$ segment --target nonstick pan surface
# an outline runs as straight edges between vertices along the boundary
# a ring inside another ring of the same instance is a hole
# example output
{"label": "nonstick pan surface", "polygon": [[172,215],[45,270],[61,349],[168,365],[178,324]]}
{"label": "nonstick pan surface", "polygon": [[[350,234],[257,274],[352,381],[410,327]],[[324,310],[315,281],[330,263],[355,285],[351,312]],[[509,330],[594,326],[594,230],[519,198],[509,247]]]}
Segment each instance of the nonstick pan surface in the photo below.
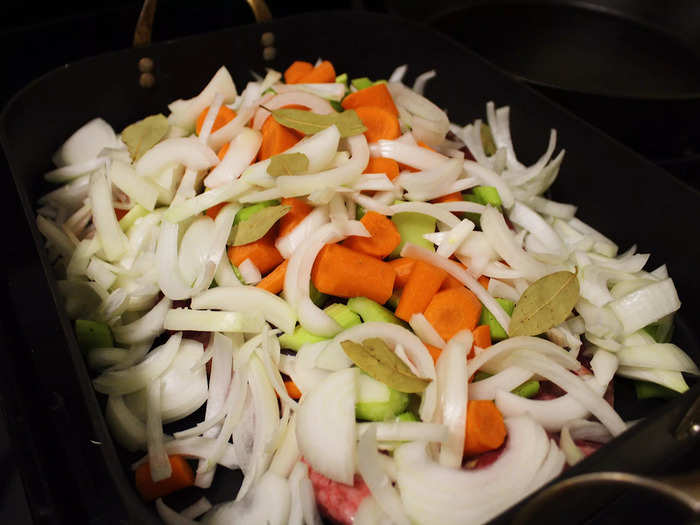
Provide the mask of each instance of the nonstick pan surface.
{"label": "nonstick pan surface", "polygon": [[[550,128],[558,129],[560,144],[568,152],[552,194],[555,199],[580,205],[579,217],[612,237],[624,249],[636,242],[641,252],[653,252],[650,267],[667,262],[685,307],[678,328],[678,343],[700,362],[694,327],[682,322],[700,309],[700,285],[695,269],[700,261],[700,246],[691,239],[692,228],[700,222],[700,195],[605,135],[505,75],[457,43],[426,28],[387,16],[338,12],[304,15],[105,55],[60,68],[33,82],[12,100],[0,118],[0,136],[18,195],[4,195],[3,199],[20,199],[34,243],[29,243],[24,228],[8,231],[9,241],[22,249],[8,264],[9,302],[15,316],[13,334],[30,352],[42,385],[56,397],[51,418],[55,438],[70,459],[71,471],[65,473],[88,510],[96,508],[91,498],[106,498],[111,506],[117,500],[134,523],[156,523],[154,510],[141,502],[132,487],[129,462],[135,459],[113,445],[100,410],[104,400],[93,392],[88,372],[63,309],[35,221],[34,211],[38,197],[48,189],[40,175],[49,169],[51,154],[78,126],[99,115],[118,130],[146,115],[164,111],[171,100],[196,94],[220,66],[225,64],[240,87],[250,78],[250,70],[261,72],[267,66],[282,70],[295,59],[315,60],[319,55],[332,61],[338,71],[354,76],[386,77],[398,64],[409,64],[408,80],[431,68],[439,74],[427,88],[427,96],[449,111],[450,119],[461,124],[484,115],[486,101],[511,105],[513,139],[523,160],[533,162],[545,147]],[[673,403],[658,407],[619,397],[617,408],[630,419],[652,412],[654,416],[576,467],[578,472],[605,468],[647,473],[688,450],[688,443],[675,443],[666,435],[699,391],[697,387]],[[241,476],[219,469],[215,486],[206,494],[214,502],[233,498]],[[147,90],[138,85],[137,61],[146,55],[155,61],[156,86]],[[259,37],[268,30],[276,35],[277,56],[271,64],[263,60]],[[193,489],[167,499],[174,507],[183,507],[201,495]],[[117,523],[121,514],[102,511],[99,523]],[[657,440],[659,445],[638,458],[640,443]]]}

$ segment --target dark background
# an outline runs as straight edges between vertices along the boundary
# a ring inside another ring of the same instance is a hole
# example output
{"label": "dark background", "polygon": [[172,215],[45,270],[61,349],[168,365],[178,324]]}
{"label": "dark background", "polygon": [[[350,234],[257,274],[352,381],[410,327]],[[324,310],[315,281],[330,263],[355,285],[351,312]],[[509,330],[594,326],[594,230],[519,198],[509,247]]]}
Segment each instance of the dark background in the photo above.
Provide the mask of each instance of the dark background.
{"label": "dark background", "polygon": [[[12,327],[19,319],[18,312],[4,312],[0,324],[0,410],[0,466],[4,475],[0,479],[0,523],[59,523],[57,509],[71,505],[71,488],[61,481],[69,456],[53,438],[52,427],[61,422],[55,416],[47,417],[47,412],[59,413],[55,405],[60,402],[44,391],[36,376],[29,349],[21,348],[12,338]],[[39,8],[27,2],[5,2],[0,4],[0,71],[4,72],[0,88],[0,106],[4,106],[11,96],[32,80],[57,67],[93,55],[130,47],[141,2],[129,0],[100,3],[86,0],[70,0],[43,5]],[[153,41],[158,42],[255,22],[245,1],[201,0],[197,2],[177,0],[160,0],[153,30]],[[406,2],[403,9],[398,1],[346,0],[329,5],[309,2],[288,2],[269,0],[268,4],[275,18],[321,9],[360,9],[406,15],[414,18],[426,16],[428,2]],[[649,147],[644,144],[628,144],[690,184],[700,188],[697,143],[686,143],[681,154],[663,155],[653,148],[653,129]],[[21,210],[17,208],[2,208],[5,228],[24,228]],[[3,156],[0,161],[3,192],[15,193],[8,176],[6,163]],[[21,284],[2,279],[1,295],[22,293]],[[489,53],[486,36],[470,46],[487,57]],[[16,253],[12,246],[4,246],[3,257],[12,257]],[[610,128],[608,132],[621,138],[620,130]],[[580,113],[583,118],[593,121],[594,116]],[[90,522],[100,523],[99,512]],[[696,9],[688,12],[696,18],[700,15]],[[421,3],[421,9],[410,9]]]}

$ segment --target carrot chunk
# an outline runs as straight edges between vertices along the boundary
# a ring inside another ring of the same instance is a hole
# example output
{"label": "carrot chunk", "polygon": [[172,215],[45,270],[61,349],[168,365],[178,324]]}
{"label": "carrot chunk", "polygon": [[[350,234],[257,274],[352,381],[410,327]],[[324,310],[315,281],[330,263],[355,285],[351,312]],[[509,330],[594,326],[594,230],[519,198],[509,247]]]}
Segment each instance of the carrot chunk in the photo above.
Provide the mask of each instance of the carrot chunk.
{"label": "carrot chunk", "polygon": [[436,293],[425,309],[424,314],[426,318],[433,326],[443,339],[447,341],[460,331],[465,329],[472,330],[476,327],[480,318],[482,306],[474,294],[464,287],[459,288],[455,287]]}
{"label": "carrot chunk", "polygon": [[355,109],[356,113],[367,129],[364,133],[368,143],[375,142],[382,139],[391,140],[398,138],[400,135],[400,128],[398,118],[389,111],[383,108],[376,106],[362,106]]}
{"label": "carrot chunk", "polygon": [[428,344],[424,343],[428,350],[434,362],[434,364],[437,364],[437,362],[442,352],[442,349],[436,347]]}
{"label": "carrot chunk", "polygon": [[472,332],[473,338],[473,344],[469,354],[469,358],[474,357],[474,348],[475,346],[483,349],[488,347],[492,344],[490,332],[490,329],[488,325],[480,325],[475,328]]}
{"label": "carrot chunk", "polygon": [[403,288],[407,283],[416,261],[415,259],[405,257],[401,257],[388,262],[394,269],[397,276],[394,284],[395,288]]}
{"label": "carrot chunk", "polygon": [[478,282],[486,289],[488,289],[488,287],[490,279],[486,276],[483,276],[483,275],[478,278]]}
{"label": "carrot chunk", "polygon": [[422,261],[416,261],[406,284],[404,288],[396,310],[395,315],[401,319],[408,322],[413,314],[419,313],[423,313],[431,302],[432,302],[444,279],[447,274],[444,270],[437,268]]}
{"label": "carrot chunk", "polygon": [[312,281],[317,290],[323,293],[347,298],[364,296],[380,304],[386,303],[391,296],[396,275],[392,267],[387,263],[374,257],[358,252],[337,244],[328,244],[319,252],[312,270]]}
{"label": "carrot chunk", "polygon": [[336,76],[335,70],[331,62],[327,61],[323,61],[311,70],[296,80],[296,83],[330,83],[335,82]]}
{"label": "carrot chunk", "polygon": [[179,455],[170,455],[169,459],[172,470],[172,474],[169,478],[156,482],[152,480],[149,463],[145,462],[136,469],[135,474],[135,485],[144,500],[151,501],[186,487],[194,485],[195,478],[192,469],[185,459]]}
{"label": "carrot chunk", "polygon": [[291,380],[287,380],[283,382],[287,391],[287,392],[291,398],[296,400],[300,399],[302,394],[296,384]]}
{"label": "carrot chunk", "polygon": [[274,294],[277,294],[283,290],[288,260],[285,260],[280,264],[259,282],[258,282],[256,286]]}
{"label": "carrot chunk", "polygon": [[371,106],[380,107],[388,111],[398,118],[398,111],[386,84],[380,83],[364,89],[351,93],[344,98],[341,104],[344,109],[356,109],[360,107]]}
{"label": "carrot chunk", "polygon": [[370,234],[370,237],[350,236],[343,243],[344,246],[359,252],[376,257],[383,258],[389,255],[399,244],[401,240],[401,236],[393,222],[385,216],[373,211],[368,211],[362,218],[360,222],[364,225]]}
{"label": "carrot chunk", "polygon": [[303,220],[314,208],[301,198],[285,198],[281,199],[281,204],[291,206],[291,208],[288,213],[281,218],[279,222],[279,230],[278,237],[284,237],[297,227]]}
{"label": "carrot chunk", "polygon": [[379,157],[370,158],[367,166],[363,173],[385,173],[389,179],[393,181],[399,174],[399,167],[397,162],[394,159]]}
{"label": "carrot chunk", "polygon": [[299,79],[311,72],[315,68],[311,63],[303,61],[295,61],[285,70],[284,75],[284,79],[287,84],[299,83]]}
{"label": "carrot chunk", "polygon": [[502,415],[493,402],[489,400],[473,400],[467,402],[467,415],[465,429],[465,433],[464,456],[473,456],[491,450],[499,448],[504,442],[506,435],[506,429]]}
{"label": "carrot chunk", "polygon": [[443,282],[440,290],[445,290],[451,288],[461,288],[465,285],[460,281],[452,276],[448,274]]}
{"label": "carrot chunk", "polygon": [[[212,133],[225,125],[236,117],[238,113],[224,105],[222,105],[219,110],[214,121],[211,131]],[[197,135],[200,135],[203,124],[210,109],[208,105],[198,116],[196,123],[196,131]]]}
{"label": "carrot chunk", "polygon": [[270,157],[284,152],[296,144],[302,138],[292,130],[280,124],[273,118],[268,118],[261,127],[262,137],[262,141],[258,156],[258,160],[264,160]]}
{"label": "carrot chunk", "polygon": [[276,248],[274,244],[276,236],[276,228],[272,228],[266,235],[254,242],[238,246],[230,246],[228,249],[228,256],[232,264],[238,266],[247,259],[251,260],[263,275],[274,269],[283,262],[283,257]]}
{"label": "carrot chunk", "polygon": [[222,202],[207,209],[205,213],[208,216],[212,219],[215,220],[221,210],[225,205],[230,204],[227,202]]}
{"label": "carrot chunk", "polygon": [[456,202],[460,202],[463,200],[460,192],[452,192],[454,193],[447,194],[432,200],[431,199],[431,203],[437,203]]}

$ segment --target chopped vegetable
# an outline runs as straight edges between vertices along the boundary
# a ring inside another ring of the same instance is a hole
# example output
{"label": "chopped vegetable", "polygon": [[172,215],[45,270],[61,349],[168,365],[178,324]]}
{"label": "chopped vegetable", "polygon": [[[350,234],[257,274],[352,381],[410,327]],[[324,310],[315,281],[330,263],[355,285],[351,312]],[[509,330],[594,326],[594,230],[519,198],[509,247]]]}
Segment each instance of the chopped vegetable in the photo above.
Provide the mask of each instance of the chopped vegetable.
{"label": "chopped vegetable", "polygon": [[356,297],[348,300],[347,307],[360,316],[363,322],[386,322],[403,326],[405,324],[393,314],[390,310],[370,299],[366,297]]}
{"label": "chopped vegetable", "polygon": [[401,237],[394,223],[385,216],[373,211],[369,211],[362,217],[361,222],[370,234],[370,237],[349,236],[343,243],[343,246],[359,252],[379,258],[383,258],[391,254],[401,241]]}
{"label": "chopped vegetable", "polygon": [[424,238],[425,234],[434,233],[436,225],[436,219],[431,216],[419,213],[409,212],[401,212],[393,215],[391,219],[396,226],[401,236],[401,242],[392,253],[390,257],[398,257],[403,247],[407,242],[433,251],[435,250],[433,243]]}
{"label": "chopped vegetable", "polygon": [[439,292],[433,296],[424,313],[425,317],[440,335],[446,341],[462,330],[474,330],[481,316],[482,305],[471,291],[463,287],[461,288],[452,288]]}
{"label": "chopped vegetable", "polygon": [[392,159],[380,157],[371,157],[363,173],[384,173],[392,181],[399,176],[399,167],[397,162]]}
{"label": "chopped vegetable", "polygon": [[484,400],[468,400],[464,452],[465,456],[469,457],[477,455],[487,451],[499,448],[504,442],[506,435],[506,429],[504,424],[503,417],[492,401]]}
{"label": "chopped vegetable", "polygon": [[380,83],[360,90],[350,94],[345,97],[342,102],[343,109],[357,109],[361,107],[379,107],[397,117],[399,114],[391,94],[386,84]]}
{"label": "chopped vegetable", "polygon": [[[291,333],[287,333],[280,335],[279,342],[282,347],[297,351],[305,344],[316,343],[328,339],[328,338],[316,335],[311,333],[303,327],[299,326]],[[350,328],[361,323],[359,315],[341,303],[335,303],[324,309],[324,312],[340,325],[344,329]]]}
{"label": "chopped vegetable", "polygon": [[447,273],[443,270],[434,267],[421,261],[416,261],[406,284],[403,289],[399,303],[395,313],[398,318],[408,322],[413,314],[424,312],[433,299],[436,293],[439,289]]}
{"label": "chopped vegetable", "polygon": [[266,274],[282,263],[283,259],[281,255],[274,245],[276,234],[274,227],[261,238],[251,243],[238,246],[230,246],[228,249],[228,256],[232,264],[239,267],[245,260],[249,259],[257,268],[262,274]]}
{"label": "chopped vegetable", "polygon": [[83,319],[75,319],[75,331],[78,344],[83,352],[87,352],[94,348],[109,348],[114,346],[114,341],[110,327],[105,323]]}
{"label": "chopped vegetable", "polygon": [[141,496],[146,501],[152,501],[187,487],[194,485],[195,478],[192,469],[184,458],[179,455],[170,455],[168,457],[172,471],[171,476],[158,482],[154,482],[151,477],[150,466],[148,462],[144,463],[137,468],[135,472],[135,485]]}
{"label": "chopped vegetable", "polygon": [[[497,341],[503,340],[508,337],[507,333],[505,331],[488,309],[484,307],[482,310],[479,323],[488,326],[490,330],[491,339]],[[511,315],[515,307],[515,303],[511,300],[500,298],[496,298],[496,300],[507,314]]]}
{"label": "chopped vegetable", "polygon": [[280,264],[271,272],[259,282],[255,286],[261,288],[272,293],[277,294],[282,291],[288,263],[288,260],[285,260]]}
{"label": "chopped vegetable", "polygon": [[362,122],[367,129],[364,134],[370,144],[382,140],[392,140],[400,137],[400,128],[398,118],[392,113],[384,108],[373,106],[361,106],[355,109],[355,111]]}

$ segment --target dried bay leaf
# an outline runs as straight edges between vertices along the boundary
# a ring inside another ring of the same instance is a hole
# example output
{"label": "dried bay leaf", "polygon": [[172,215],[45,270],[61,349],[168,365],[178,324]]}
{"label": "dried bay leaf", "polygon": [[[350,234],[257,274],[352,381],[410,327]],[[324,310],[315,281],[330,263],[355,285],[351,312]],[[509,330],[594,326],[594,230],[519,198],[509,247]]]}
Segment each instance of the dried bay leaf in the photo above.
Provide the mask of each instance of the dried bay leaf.
{"label": "dried bay leaf", "polygon": [[546,276],[536,281],[525,290],[515,307],[510,323],[509,336],[533,336],[538,335],[566,320],[580,297],[578,278],[573,272],[561,271]]}
{"label": "dried bay leaf", "polygon": [[307,172],[309,161],[308,157],[303,153],[298,152],[296,153],[286,153],[275,155],[270,158],[270,162],[267,168],[267,173],[272,176],[295,175]]}
{"label": "dried bay leaf", "polygon": [[362,344],[347,340],[340,343],[343,349],[350,359],[361,369],[370,376],[399,392],[410,393],[419,393],[424,391],[431,381],[414,375],[406,364],[390,349],[382,339],[376,338],[366,339]]}
{"label": "dried bay leaf", "polygon": [[228,245],[238,246],[254,242],[265,236],[278,220],[285,215],[291,210],[291,206],[287,205],[280,205],[263,208],[247,219],[242,221],[233,227],[229,236]]}
{"label": "dried bay leaf", "polygon": [[169,124],[167,118],[161,114],[156,114],[130,125],[123,130],[120,137],[127,147],[131,156],[134,161],[138,160],[143,154],[154,146],[163,139],[168,132],[169,128]]}
{"label": "dried bay leaf", "polygon": [[367,129],[355,111],[351,109],[338,113],[333,113],[324,115],[313,113],[309,111],[296,109],[278,109],[271,112],[274,119],[280,124],[286,127],[292,128],[307,135],[311,135],[321,131],[335,124],[342,138],[358,135],[365,132]]}

